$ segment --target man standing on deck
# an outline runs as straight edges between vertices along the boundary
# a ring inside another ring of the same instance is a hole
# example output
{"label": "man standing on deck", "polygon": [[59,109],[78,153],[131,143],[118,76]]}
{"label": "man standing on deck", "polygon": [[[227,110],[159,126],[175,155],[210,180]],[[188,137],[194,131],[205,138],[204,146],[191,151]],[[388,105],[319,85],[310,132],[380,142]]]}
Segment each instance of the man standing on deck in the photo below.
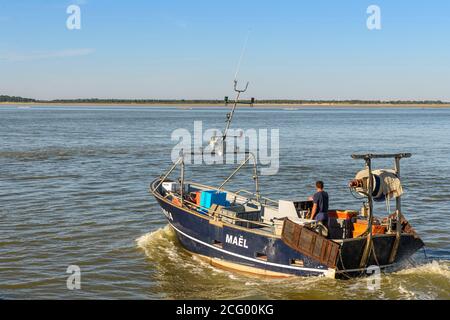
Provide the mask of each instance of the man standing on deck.
{"label": "man standing on deck", "polygon": [[321,181],[316,181],[316,192],[311,199],[314,203],[311,213],[311,219],[321,222],[324,226],[328,227],[328,208],[329,200],[328,193],[324,189],[324,183]]}

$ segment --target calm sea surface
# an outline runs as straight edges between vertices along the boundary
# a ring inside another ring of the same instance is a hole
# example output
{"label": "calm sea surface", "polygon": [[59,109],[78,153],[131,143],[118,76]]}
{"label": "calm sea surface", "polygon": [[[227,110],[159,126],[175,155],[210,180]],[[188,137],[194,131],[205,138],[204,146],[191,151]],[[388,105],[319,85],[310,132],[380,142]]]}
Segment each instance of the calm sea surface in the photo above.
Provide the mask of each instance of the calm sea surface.
{"label": "calm sea surface", "polygon": [[[380,290],[368,290],[367,279],[337,280],[322,278],[299,278],[287,280],[271,280],[249,277],[217,269],[195,259],[181,248],[154,199],[148,193],[148,183],[171,165],[170,153],[177,141],[171,141],[172,130],[185,128],[192,132],[194,120],[202,120],[204,128],[223,128],[226,109],[192,109],[132,107],[32,107],[0,106],[0,298],[44,298],[83,299],[102,298],[173,299],[246,298],[291,299],[436,299],[450,299],[450,109],[329,109],[275,110],[241,109],[236,113],[235,128],[280,129],[280,167],[277,175],[262,177],[261,188],[263,195],[273,198],[296,199],[309,196],[314,192],[313,183],[319,178],[325,181],[330,197],[330,207],[359,209],[361,202],[352,197],[345,185],[364,164],[349,157],[354,152],[412,152],[414,157],[402,161],[402,173],[405,192],[403,203],[404,213],[425,241],[427,260],[421,250],[415,257],[416,265],[382,277]],[[200,182],[216,185],[231,172],[232,166],[193,166],[190,175]],[[66,286],[68,265],[78,265],[81,269],[81,290],[69,290]],[[246,171],[234,180],[229,189],[252,188],[250,171]],[[390,167],[392,163],[382,160],[374,163],[380,167]],[[381,216],[386,212],[385,205],[377,205],[377,211]]]}

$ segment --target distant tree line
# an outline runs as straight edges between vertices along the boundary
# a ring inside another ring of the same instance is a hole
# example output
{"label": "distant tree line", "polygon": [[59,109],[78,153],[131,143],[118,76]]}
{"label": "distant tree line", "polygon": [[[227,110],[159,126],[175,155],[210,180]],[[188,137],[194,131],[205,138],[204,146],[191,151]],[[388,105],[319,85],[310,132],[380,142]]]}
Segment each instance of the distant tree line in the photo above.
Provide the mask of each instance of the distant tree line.
{"label": "distant tree line", "polygon": [[278,99],[273,100],[258,100],[257,103],[268,104],[447,104],[450,102],[446,102],[439,100],[294,100]]}
{"label": "distant tree line", "polygon": [[[186,99],[99,99],[95,98],[81,99],[64,99],[42,100],[4,95],[0,95],[0,102],[21,103],[53,103],[96,104],[223,104],[225,100],[209,99],[196,99],[192,100]],[[261,100],[258,100],[254,103],[263,104],[351,104],[358,104],[362,105],[367,104],[391,104],[396,105],[419,104],[449,104],[450,102],[446,102],[439,100],[394,100],[390,101],[380,100],[302,100],[280,99]],[[228,102],[233,104],[233,99]],[[251,101],[249,100],[243,101],[248,103]]]}
{"label": "distant tree line", "polygon": [[36,102],[36,100],[34,99],[19,97],[3,95],[0,95],[0,102],[11,102],[15,103],[20,102]]}
{"label": "distant tree line", "polygon": [[89,103],[96,104],[94,103],[107,104],[162,104],[160,103],[167,104],[178,104],[182,103],[189,104],[214,104],[223,103],[223,100],[202,100],[198,99],[196,100],[174,99],[104,99],[91,98],[87,99],[59,99],[44,101],[39,102],[58,103]]}

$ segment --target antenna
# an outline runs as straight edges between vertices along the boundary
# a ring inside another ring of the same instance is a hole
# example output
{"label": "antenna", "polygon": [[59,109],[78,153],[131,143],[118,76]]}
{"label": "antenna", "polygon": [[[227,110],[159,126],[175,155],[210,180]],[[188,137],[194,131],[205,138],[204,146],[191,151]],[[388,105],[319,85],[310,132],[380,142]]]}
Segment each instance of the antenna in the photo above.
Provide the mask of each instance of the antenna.
{"label": "antenna", "polygon": [[[252,107],[255,101],[255,100],[252,96],[250,102],[240,102],[239,100],[241,94],[247,91],[250,82],[247,82],[244,88],[238,88],[238,82],[237,77],[239,73],[241,64],[245,53],[251,30],[249,30],[239,59],[234,79],[234,90],[236,93],[236,97],[234,101],[233,106],[230,112],[226,116],[226,125],[221,137],[220,138],[216,136],[212,137],[210,141],[210,145],[215,149],[218,148],[217,153],[222,154],[226,153],[226,137],[227,139],[229,129],[231,125],[236,108],[238,104],[250,104]],[[229,101],[228,95],[225,99],[225,105],[228,105]]]}

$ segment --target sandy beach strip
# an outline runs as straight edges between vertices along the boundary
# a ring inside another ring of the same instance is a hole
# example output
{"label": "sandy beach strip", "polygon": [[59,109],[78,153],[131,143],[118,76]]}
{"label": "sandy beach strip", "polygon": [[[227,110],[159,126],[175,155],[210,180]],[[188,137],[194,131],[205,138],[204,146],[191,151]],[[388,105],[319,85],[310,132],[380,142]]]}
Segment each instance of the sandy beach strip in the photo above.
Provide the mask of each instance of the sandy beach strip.
{"label": "sandy beach strip", "polygon": [[[263,109],[270,109],[291,110],[311,108],[323,108],[346,109],[352,108],[361,109],[386,109],[390,108],[395,109],[446,109],[450,108],[450,104],[395,104],[385,103],[379,104],[361,104],[327,103],[293,104],[261,104],[255,103],[252,108],[248,105],[240,105],[240,107]],[[108,107],[150,107],[159,108],[163,107],[187,110],[193,108],[221,108],[228,107],[224,104],[198,103],[114,103],[32,103],[20,103],[0,102],[0,107],[4,106],[7,107],[30,107],[34,106],[57,107],[73,106],[76,107],[93,107],[97,106]],[[229,108],[233,103],[228,103]]]}

